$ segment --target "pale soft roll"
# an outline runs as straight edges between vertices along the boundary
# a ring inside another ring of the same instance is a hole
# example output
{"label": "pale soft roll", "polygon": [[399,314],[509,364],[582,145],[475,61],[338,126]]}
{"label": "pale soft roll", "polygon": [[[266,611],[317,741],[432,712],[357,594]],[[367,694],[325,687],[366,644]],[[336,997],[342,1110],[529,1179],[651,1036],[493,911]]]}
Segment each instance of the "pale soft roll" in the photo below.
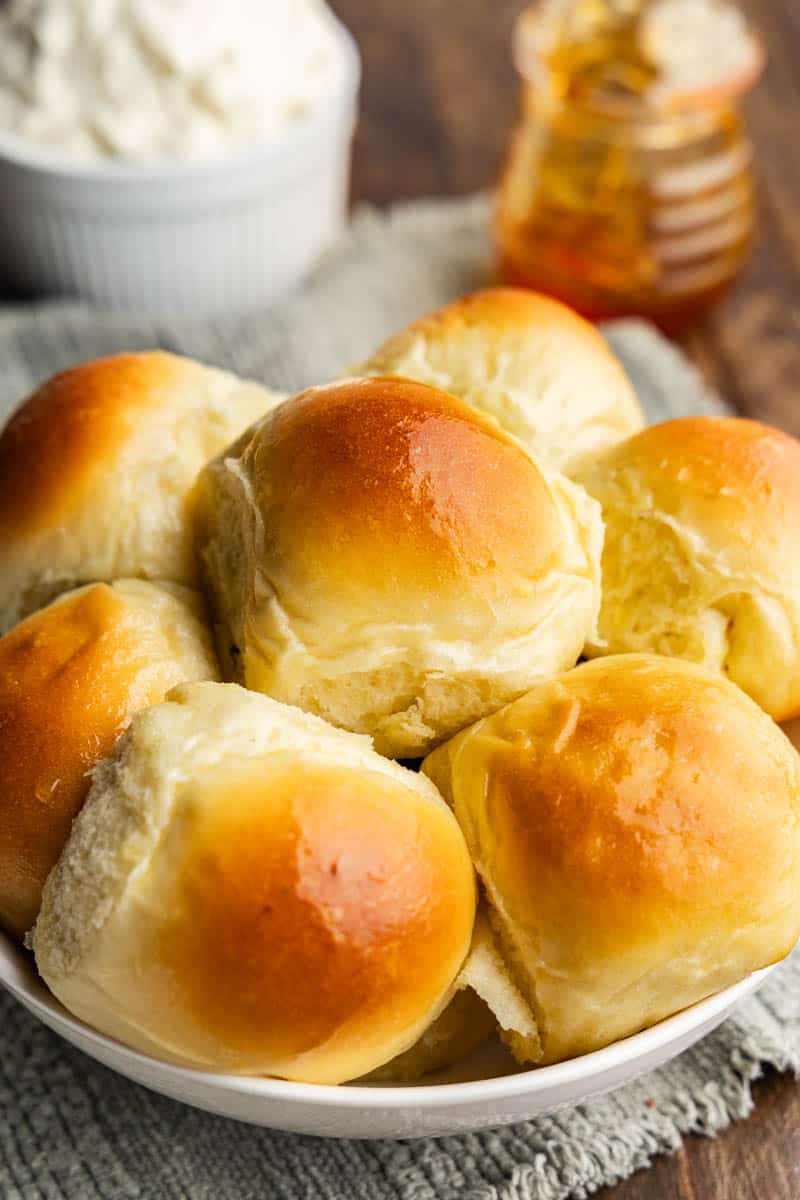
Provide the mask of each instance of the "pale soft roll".
{"label": "pale soft roll", "polygon": [[743,692],[721,676],[696,665],[646,654],[597,659],[545,684],[436,749],[423,768],[454,808],[485,890],[495,939],[495,964],[486,953],[483,994],[503,993],[503,974],[527,1001],[527,1021],[506,993],[499,1018],[512,1049],[522,1061],[554,1062],[589,1052],[634,1033],[786,956],[800,935],[800,760],[781,731]]}
{"label": "pale soft roll", "polygon": [[218,679],[218,669],[199,595],[177,585],[157,585],[135,580],[93,585],[68,593],[0,638],[0,923],[19,936],[32,928],[39,909],[42,888],[67,839],[72,821],[89,791],[89,773],[99,759],[110,752],[118,735],[138,710],[158,702],[180,681]]}
{"label": "pale soft roll", "polygon": [[282,398],[276,393],[193,361],[163,352],[120,355],[83,364],[54,377],[25,400],[0,435],[0,632],[63,591],[79,584],[131,576],[194,585],[197,574],[190,527],[190,491],[203,464]]}
{"label": "pale soft roll", "polygon": [[367,375],[397,375],[427,383],[457,395],[495,419],[548,464],[570,474],[581,461],[639,430],[644,424],[641,408],[623,368],[595,327],[557,301],[524,289],[500,288],[476,292],[416,321],[392,337],[353,373]]}
{"label": "pale soft roll", "polygon": [[599,558],[603,532],[597,506],[581,488],[537,465],[517,442],[464,402],[430,387],[402,380],[366,379],[311,389],[275,410],[204,471],[198,491],[199,545],[221,630],[221,646],[245,686],[313,712],[344,728],[373,735],[379,751],[401,758],[419,755],[453,732],[525,691],[536,680],[573,665],[594,626],[599,600]]}
{"label": "pale soft roll", "polygon": [[469,948],[475,913],[475,881],[466,846],[456,821],[430,781],[375,754],[368,740],[334,729],[315,717],[232,685],[198,684],[174,690],[169,701],[137,716],[112,758],[100,767],[62,858],[48,881],[33,940],[38,968],[48,985],[69,1010],[100,1031],[158,1057],[206,1069],[334,1084],[362,1075],[411,1047],[445,1007]]}
{"label": "pale soft roll", "polygon": [[587,654],[647,651],[684,658],[724,672],[778,721],[800,712],[800,441],[784,433],[751,420],[692,416],[651,427],[608,452],[579,474],[579,480],[602,505],[605,524],[602,605],[597,637],[590,639]]}

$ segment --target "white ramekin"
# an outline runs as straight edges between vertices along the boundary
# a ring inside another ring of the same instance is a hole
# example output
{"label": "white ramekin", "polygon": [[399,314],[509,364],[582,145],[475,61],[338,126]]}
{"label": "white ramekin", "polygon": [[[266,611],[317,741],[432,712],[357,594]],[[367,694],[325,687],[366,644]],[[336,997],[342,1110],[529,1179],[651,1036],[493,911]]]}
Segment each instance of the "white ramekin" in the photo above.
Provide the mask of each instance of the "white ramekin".
{"label": "white ramekin", "polygon": [[103,307],[163,315],[210,316],[258,307],[297,282],[345,226],[351,145],[356,116],[361,63],[355,42],[342,24],[331,17],[343,64],[338,90],[265,146],[202,163],[142,165],[106,162],[75,165],[15,138],[0,136],[0,286],[30,295],[79,296]]}

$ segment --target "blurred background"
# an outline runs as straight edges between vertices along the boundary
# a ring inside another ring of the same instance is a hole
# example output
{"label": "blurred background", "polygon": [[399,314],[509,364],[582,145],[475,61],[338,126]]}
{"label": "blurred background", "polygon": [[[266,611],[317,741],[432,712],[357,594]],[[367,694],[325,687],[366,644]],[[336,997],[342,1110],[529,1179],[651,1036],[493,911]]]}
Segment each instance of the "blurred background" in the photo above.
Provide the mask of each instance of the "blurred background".
{"label": "blurred background", "polygon": [[[510,58],[512,28],[525,3],[513,0],[332,0],[332,7],[349,26],[361,47],[364,63],[360,122],[355,141],[353,200],[387,204],[412,197],[462,194],[491,187],[498,178],[518,104],[519,81]],[[768,62],[762,79],[744,101],[745,116],[754,143],[758,193],[757,239],[748,266],[724,303],[680,339],[706,375],[740,410],[800,433],[800,411],[795,382],[800,376],[800,155],[797,150],[797,124],[800,111],[800,4],[795,0],[743,0],[740,6],[753,21],[766,43]]]}
{"label": "blurred background", "polygon": [[[100,307],[198,319],[259,309],[294,287],[345,228],[347,203],[386,206],[419,198],[494,195],[486,280],[522,283],[556,295],[594,320],[635,313],[654,320],[687,351],[709,380],[739,411],[800,433],[794,380],[800,375],[800,190],[796,131],[800,97],[800,4],[795,0],[411,0],[329,0],[341,26],[317,0],[69,0],[0,0],[0,292],[21,297],[79,296]],[[656,32],[646,23],[659,12]],[[356,127],[351,179],[350,144]]]}

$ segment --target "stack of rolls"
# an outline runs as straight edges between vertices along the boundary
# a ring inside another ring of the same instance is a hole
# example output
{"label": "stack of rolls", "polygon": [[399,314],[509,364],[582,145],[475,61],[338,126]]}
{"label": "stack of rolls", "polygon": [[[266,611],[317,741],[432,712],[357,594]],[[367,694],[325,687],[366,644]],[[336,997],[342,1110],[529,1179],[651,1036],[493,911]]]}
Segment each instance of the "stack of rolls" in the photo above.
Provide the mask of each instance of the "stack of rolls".
{"label": "stack of rolls", "polygon": [[0,436],[0,925],[32,948],[40,974],[62,1005],[96,1029],[154,1057],[203,1069],[335,1085],[353,1079],[409,1080],[451,1064],[496,1030],[522,1066],[544,1065],[587,1053],[640,1030],[787,955],[800,934],[800,759],[778,724],[800,714],[800,443],[755,422],[699,417],[646,429],[633,388],[596,330],[561,305],[530,293],[501,288],[466,297],[396,333],[350,376],[289,396],[162,352],[123,355],[72,368],[26,399]]}

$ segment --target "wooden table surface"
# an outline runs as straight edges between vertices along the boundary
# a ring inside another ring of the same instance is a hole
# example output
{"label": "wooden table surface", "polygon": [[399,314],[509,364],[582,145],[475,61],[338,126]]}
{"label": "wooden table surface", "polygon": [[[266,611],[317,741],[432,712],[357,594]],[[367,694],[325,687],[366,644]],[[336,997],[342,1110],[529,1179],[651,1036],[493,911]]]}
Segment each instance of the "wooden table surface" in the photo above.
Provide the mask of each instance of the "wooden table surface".
{"label": "wooden table surface", "polygon": [[[495,179],[516,105],[516,82],[509,58],[510,30],[523,0],[333,0],[333,5],[355,33],[365,60],[361,123],[356,140],[354,198],[382,204],[417,196],[456,195],[488,187]],[[760,237],[749,268],[723,306],[683,340],[686,349],[714,385],[745,414],[775,423],[800,436],[800,70],[800,3],[796,0],[750,0],[745,4],[765,35],[771,59],[764,79],[747,103],[749,122],[756,146],[760,180]],[[604,1200],[800,1200],[800,1088],[793,1080],[773,1074],[756,1087],[756,1111],[715,1140],[690,1137],[677,1155],[659,1160],[650,1170],[600,1194]]]}

